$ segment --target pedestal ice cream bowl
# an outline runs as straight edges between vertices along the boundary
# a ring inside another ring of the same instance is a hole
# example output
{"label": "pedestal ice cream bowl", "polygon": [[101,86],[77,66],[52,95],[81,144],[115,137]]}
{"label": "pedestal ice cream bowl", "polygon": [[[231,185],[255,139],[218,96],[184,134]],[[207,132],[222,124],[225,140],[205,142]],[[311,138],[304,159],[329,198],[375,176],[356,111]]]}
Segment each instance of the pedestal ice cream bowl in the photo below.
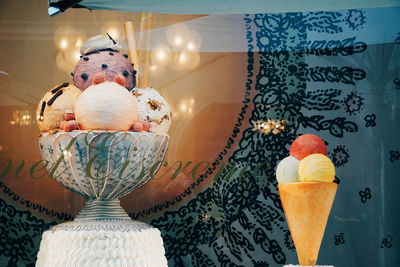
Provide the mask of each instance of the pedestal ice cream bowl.
{"label": "pedestal ice cream bowl", "polygon": [[36,264],[37,267],[70,266],[128,266],[167,267],[167,261],[160,231],[148,224],[132,220],[120,205],[118,199],[143,185],[156,173],[165,155],[167,149],[169,138],[167,134],[142,132],[72,131],[74,132],[43,133],[39,139],[40,148],[43,159],[48,161],[47,168],[53,178],[69,189],[88,199],[84,208],[73,221],[60,224],[43,233]]}
{"label": "pedestal ice cream bowl", "polygon": [[170,137],[166,134],[143,132],[132,132],[122,131],[118,132],[98,131],[74,131],[72,132],[44,133],[39,137],[40,149],[43,159],[48,161],[47,168],[51,176],[68,189],[88,199],[84,208],[78,215],[75,220],[113,220],[130,219],[119,203],[120,198],[145,184],[157,171],[165,155]]}

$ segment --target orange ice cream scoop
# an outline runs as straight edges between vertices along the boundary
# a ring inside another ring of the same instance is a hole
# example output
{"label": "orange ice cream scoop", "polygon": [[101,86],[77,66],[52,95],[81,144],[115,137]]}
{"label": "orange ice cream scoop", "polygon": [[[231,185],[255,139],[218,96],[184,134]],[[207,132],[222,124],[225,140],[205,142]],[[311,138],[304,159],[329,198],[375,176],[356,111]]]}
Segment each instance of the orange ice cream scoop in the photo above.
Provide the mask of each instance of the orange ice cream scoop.
{"label": "orange ice cream scoop", "polygon": [[312,154],[317,153],[325,155],[327,154],[327,149],[324,141],[319,137],[315,135],[311,134],[305,134],[296,138],[294,142],[291,144],[290,149],[290,155],[295,157],[300,160]]}

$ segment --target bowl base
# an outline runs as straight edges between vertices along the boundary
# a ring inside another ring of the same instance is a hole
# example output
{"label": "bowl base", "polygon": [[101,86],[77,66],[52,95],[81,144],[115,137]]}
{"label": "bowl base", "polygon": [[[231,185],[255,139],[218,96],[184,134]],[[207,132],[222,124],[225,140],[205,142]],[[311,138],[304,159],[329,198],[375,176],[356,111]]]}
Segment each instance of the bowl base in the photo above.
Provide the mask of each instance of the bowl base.
{"label": "bowl base", "polygon": [[85,206],[79,213],[76,217],[74,221],[81,221],[114,220],[132,220],[129,216],[121,206],[119,199],[110,200],[106,200],[96,199],[94,200],[88,200],[85,205]]}

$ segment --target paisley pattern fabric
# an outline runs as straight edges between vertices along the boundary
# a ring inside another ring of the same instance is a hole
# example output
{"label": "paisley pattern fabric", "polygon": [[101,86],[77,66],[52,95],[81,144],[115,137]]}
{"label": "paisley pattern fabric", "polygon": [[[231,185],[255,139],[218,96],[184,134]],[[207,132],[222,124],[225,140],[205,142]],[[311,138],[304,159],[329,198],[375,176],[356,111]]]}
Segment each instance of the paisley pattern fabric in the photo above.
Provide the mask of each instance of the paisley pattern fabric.
{"label": "paisley pattern fabric", "polygon": [[19,210],[11,204],[7,203],[4,199],[0,198],[0,258],[1,266],[34,266],[40,242],[42,232],[57,223],[38,218],[29,211],[25,211]]}
{"label": "paisley pattern fabric", "polygon": [[[376,24],[376,19],[386,15],[385,9],[375,10],[347,10],[343,11],[246,15],[243,20],[249,49],[247,61],[247,82],[243,92],[243,100],[241,112],[224,149],[214,161],[211,168],[177,198],[154,208],[131,216],[139,220],[146,214],[163,211],[161,215],[148,221],[162,232],[169,266],[278,266],[297,262],[294,246],[289,233],[276,188],[275,169],[277,162],[287,156],[289,144],[299,135],[305,133],[319,134],[328,144],[329,154],[337,168],[337,180],[340,184],[321,250],[319,263],[340,266],[395,266],[400,260],[395,251],[400,237],[395,224],[397,210],[394,204],[399,199],[394,190],[400,185],[396,175],[400,170],[400,148],[397,137],[399,131],[400,67],[400,28],[391,35],[382,23],[382,37],[391,41],[373,40],[371,36],[381,36]],[[7,226],[1,233],[0,261],[12,264],[19,262],[30,264],[34,262],[40,234],[52,224],[25,211],[20,211],[6,201],[1,200],[0,217]],[[283,119],[287,121],[287,130],[279,134],[264,134],[252,130],[253,120]],[[209,176],[214,177],[213,183],[184,203],[181,198],[188,195]],[[387,24],[390,29],[400,24],[398,19]],[[261,53],[252,52],[255,47]],[[242,132],[240,126],[248,126]]]}
{"label": "paisley pattern fabric", "polygon": [[[316,133],[327,141],[330,155],[338,170],[336,179],[343,184],[331,216],[320,258],[321,263],[333,263],[338,266],[365,266],[372,261],[379,267],[381,254],[377,248],[380,243],[384,249],[395,237],[370,236],[366,246],[372,254],[369,258],[359,252],[346,252],[346,238],[360,245],[360,241],[349,230],[360,226],[357,222],[364,221],[367,216],[361,204],[370,197],[372,189],[361,186],[369,183],[376,184],[375,177],[366,174],[359,176],[349,164],[360,167],[360,162],[352,159],[351,154],[359,156],[364,150],[356,145],[356,138],[367,138],[367,128],[377,126],[377,113],[384,119],[383,105],[378,108],[372,105],[372,100],[383,101],[370,96],[375,91],[367,83],[376,84],[380,82],[367,80],[379,69],[365,66],[374,62],[398,64],[385,69],[392,80],[398,71],[399,63],[376,54],[390,48],[394,56],[400,53],[400,49],[392,44],[369,46],[356,33],[366,25],[367,18],[365,10],[349,10],[338,12],[321,12],[274,14],[260,14],[245,17],[249,47],[258,46],[259,54],[249,53],[248,84],[256,95],[250,100],[251,114],[247,129],[235,139],[236,149],[230,158],[225,159],[228,163],[223,172],[217,175],[212,186],[197,195],[187,203],[150,222],[163,231],[168,258],[171,266],[280,266],[284,264],[297,262],[293,244],[288,231],[277,191],[274,170],[278,161],[288,155],[289,144],[301,133]],[[283,119],[288,122],[287,131],[277,135],[260,133],[252,130],[252,120]],[[346,197],[355,198],[357,193],[361,196],[359,200],[346,206]],[[391,136],[384,141],[392,145],[396,143],[396,138]],[[398,116],[397,112],[395,118],[385,122],[393,127]],[[248,108],[248,98],[243,99],[243,111]],[[382,208],[377,202],[372,208],[379,212]],[[396,87],[390,86],[386,89],[390,95]],[[400,258],[391,253],[391,263]],[[383,138],[380,133],[376,130],[376,138]],[[376,166],[386,170],[387,166],[381,165]],[[379,157],[373,157],[373,162],[379,161]],[[335,258],[338,253],[344,257]],[[260,63],[255,69],[255,61]],[[364,227],[366,232],[372,229]]]}

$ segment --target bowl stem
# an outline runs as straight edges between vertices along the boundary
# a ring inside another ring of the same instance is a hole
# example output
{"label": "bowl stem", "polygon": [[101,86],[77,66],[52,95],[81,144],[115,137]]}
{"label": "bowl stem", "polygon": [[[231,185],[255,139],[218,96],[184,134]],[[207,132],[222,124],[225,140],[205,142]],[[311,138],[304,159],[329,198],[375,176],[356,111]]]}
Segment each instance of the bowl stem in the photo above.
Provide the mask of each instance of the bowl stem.
{"label": "bowl stem", "polygon": [[76,217],[74,221],[91,221],[96,220],[94,221],[105,220],[132,220],[129,216],[121,206],[119,199],[106,200],[98,199],[93,200],[88,200],[85,205],[85,206],[79,213]]}

